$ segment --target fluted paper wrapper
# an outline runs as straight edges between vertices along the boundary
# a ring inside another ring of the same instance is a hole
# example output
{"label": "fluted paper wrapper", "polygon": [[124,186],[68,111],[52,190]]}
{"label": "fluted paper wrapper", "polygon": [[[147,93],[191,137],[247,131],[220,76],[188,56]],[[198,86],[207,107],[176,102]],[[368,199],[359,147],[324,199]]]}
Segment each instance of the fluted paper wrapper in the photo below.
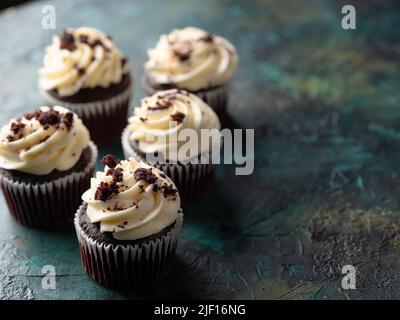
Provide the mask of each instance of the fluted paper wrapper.
{"label": "fluted paper wrapper", "polygon": [[89,145],[92,154],[90,162],[86,166],[84,170],[80,172],[74,172],[66,176],[50,182],[42,183],[30,183],[15,181],[3,175],[0,176],[0,186],[12,216],[20,223],[27,226],[43,228],[66,224],[72,222],[75,213],[81,202],[81,194],[90,187],[90,180],[93,174],[95,168],[98,151],[96,146],[90,141]]}
{"label": "fluted paper wrapper", "polygon": [[[149,164],[164,172],[168,177],[172,179],[176,186],[182,199],[185,201],[193,201],[206,193],[210,189],[216,168],[216,164],[194,164],[190,163],[184,164],[178,162],[174,164],[164,163]],[[139,155],[132,146],[129,141],[130,131],[128,127],[123,131],[122,138],[122,145],[124,156],[127,160],[131,157],[141,161],[146,161],[146,159]]]}
{"label": "fluted paper wrapper", "polygon": [[[204,101],[215,111],[219,118],[222,127],[224,127],[226,120],[226,113],[227,109],[229,85],[227,84],[218,87],[199,91],[195,91],[195,92],[188,90],[199,97]],[[148,84],[144,76],[142,79],[142,84],[146,92],[150,95],[154,94],[160,90],[155,89]]]}
{"label": "fluted paper wrapper", "polygon": [[106,145],[114,141],[119,139],[122,131],[126,125],[130,98],[131,98],[131,94],[132,82],[123,92],[111,98],[99,101],[84,103],[70,103],[59,100],[50,95],[47,91],[40,89],[41,94],[48,104],[52,106],[59,105],[69,109],[77,114],[82,120],[85,125],[90,131],[91,137],[96,144],[100,146]]}
{"label": "fluted paper wrapper", "polygon": [[173,227],[165,234],[157,238],[142,242],[144,243],[134,245],[130,244],[123,245],[105,244],[99,240],[95,240],[85,233],[82,229],[79,222],[79,216],[85,212],[88,205],[84,203],[77,211],[74,222],[80,249],[83,268],[86,273],[94,280],[105,286],[116,289],[131,289],[163,277],[168,274],[172,267],[179,235],[181,230],[183,219],[183,213],[179,214]]}

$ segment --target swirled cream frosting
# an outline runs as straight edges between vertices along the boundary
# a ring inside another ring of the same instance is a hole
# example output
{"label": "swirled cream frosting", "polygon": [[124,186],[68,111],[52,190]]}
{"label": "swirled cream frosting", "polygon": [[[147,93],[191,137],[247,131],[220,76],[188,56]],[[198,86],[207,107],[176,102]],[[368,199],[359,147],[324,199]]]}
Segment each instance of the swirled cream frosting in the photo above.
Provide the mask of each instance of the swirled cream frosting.
{"label": "swirled cream frosting", "polygon": [[105,166],[104,172],[97,172],[95,177],[91,181],[91,188],[84,193],[82,197],[83,201],[87,203],[87,216],[92,223],[100,223],[100,232],[111,232],[114,238],[120,240],[135,240],[156,234],[175,222],[180,211],[180,198],[174,183],[161,171],[144,163],[131,159],[118,162],[112,155],[108,155],[102,159]]}
{"label": "swirled cream frosting", "polygon": [[192,91],[196,91],[222,85],[230,79],[236,68],[238,59],[235,49],[232,44],[222,37],[212,34],[200,29],[192,27],[188,27],[183,29],[176,29],[166,35],[161,36],[155,48],[148,50],[149,59],[145,64],[145,69],[152,83],[156,85],[168,85],[172,84],[176,87]]}
{"label": "swirled cream frosting", "polygon": [[39,71],[40,76],[39,85],[43,90],[56,90],[60,96],[70,96],[76,93],[83,88],[93,88],[98,86],[106,88],[113,84],[121,82],[123,75],[129,72],[127,61],[106,33],[93,28],[85,27],[74,29],[66,29],[61,36],[54,36],[51,45],[46,48],[46,53],[44,59],[44,66]]}
{"label": "swirled cream frosting", "polygon": [[[130,140],[136,143],[142,152],[148,154],[161,153],[164,159],[176,161],[183,161],[190,160],[190,156],[196,156],[212,149],[220,140],[219,130],[220,124],[217,114],[206,103],[197,96],[184,90],[176,89],[171,90],[161,91],[149,97],[142,99],[140,107],[134,108],[134,114],[129,120]],[[202,129],[209,130],[213,130],[214,135],[209,137],[208,144],[202,143]],[[185,129],[189,129],[193,135],[186,139],[179,136],[183,134]],[[180,151],[184,145],[186,150],[197,151],[192,154]]]}
{"label": "swirled cream frosting", "polygon": [[54,170],[65,171],[69,170],[78,162],[84,149],[86,149],[90,140],[89,133],[87,129],[77,115],[62,107],[57,106],[51,107],[44,106],[33,112],[28,113],[17,119],[13,119],[6,125],[2,127],[0,135],[0,167],[9,170],[13,170],[38,175],[45,175],[50,173]]}

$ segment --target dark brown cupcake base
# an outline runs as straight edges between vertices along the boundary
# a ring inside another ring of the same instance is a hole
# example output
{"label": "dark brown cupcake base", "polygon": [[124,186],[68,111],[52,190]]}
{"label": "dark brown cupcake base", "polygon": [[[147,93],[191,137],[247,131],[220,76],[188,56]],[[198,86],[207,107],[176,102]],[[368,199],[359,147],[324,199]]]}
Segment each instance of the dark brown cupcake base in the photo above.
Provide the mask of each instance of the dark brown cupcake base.
{"label": "dark brown cupcake base", "polygon": [[34,175],[18,173],[14,171],[0,170],[0,187],[12,216],[20,223],[27,226],[39,228],[48,228],[66,224],[72,222],[74,214],[81,203],[81,194],[89,188],[92,175],[95,167],[97,156],[97,147],[91,142],[89,148],[85,150],[77,164],[70,170],[64,173],[54,171],[50,174],[46,176],[37,176],[37,182]]}
{"label": "dark brown cupcake base", "polygon": [[63,97],[58,95],[56,91],[40,91],[49,106],[57,105],[61,105],[75,112],[81,119],[90,132],[92,140],[99,146],[107,145],[119,139],[122,131],[126,125],[132,84],[131,76],[127,73],[123,78],[119,84],[114,84],[107,88],[96,87],[91,89],[83,89],[73,96]]}
{"label": "dark brown cupcake base", "polygon": [[75,226],[79,243],[83,269],[89,276],[92,279],[107,287],[115,289],[130,289],[137,288],[166,276],[172,268],[175,254],[178,236],[180,232],[182,221],[182,214],[180,214],[174,224],[157,234],[143,239],[131,241],[122,241],[113,239],[110,235],[99,235],[98,224],[92,224],[89,222],[86,214],[87,204],[83,204],[76,213],[75,220]]}

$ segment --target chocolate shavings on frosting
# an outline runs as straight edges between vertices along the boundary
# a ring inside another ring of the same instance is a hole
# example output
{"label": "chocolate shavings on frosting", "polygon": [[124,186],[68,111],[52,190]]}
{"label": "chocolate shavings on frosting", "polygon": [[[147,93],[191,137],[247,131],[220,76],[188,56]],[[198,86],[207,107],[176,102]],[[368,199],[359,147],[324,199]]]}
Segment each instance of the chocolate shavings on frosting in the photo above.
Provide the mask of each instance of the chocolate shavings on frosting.
{"label": "chocolate shavings on frosting", "polygon": [[181,112],[177,112],[173,114],[171,114],[171,117],[173,121],[178,121],[176,122],[180,123],[184,120],[185,116],[185,114]]}
{"label": "chocolate shavings on frosting", "polygon": [[184,51],[173,50],[174,55],[178,58],[181,62],[189,60],[192,52],[191,48],[190,50]]}
{"label": "chocolate shavings on frosting", "polygon": [[178,190],[174,188],[172,184],[166,185],[168,184],[164,184],[161,188],[163,190],[162,192],[165,198],[166,197],[171,196],[175,196],[178,191]]}
{"label": "chocolate shavings on frosting", "polygon": [[112,182],[101,182],[97,189],[95,193],[95,200],[99,200],[104,202],[110,199],[115,196],[119,193],[119,186],[116,184],[123,181],[123,168],[116,168],[119,162],[113,155],[109,154],[104,156],[102,160],[103,165],[110,167],[106,174],[108,176],[112,176]]}
{"label": "chocolate shavings on frosting", "polygon": [[143,180],[149,183],[150,184],[154,184],[158,179],[158,177],[153,173],[151,169],[143,168],[139,168],[135,170],[134,175],[135,180],[139,181],[142,180]]}
{"label": "chocolate shavings on frosting", "polygon": [[[52,108],[48,111],[36,110],[36,111],[24,114],[23,117],[29,121],[35,119],[42,125],[44,130],[47,130],[50,126],[54,126],[57,130],[60,126],[60,124],[64,124],[64,125],[69,131],[73,124],[73,113],[69,112],[64,114],[61,114],[57,111]],[[13,134],[6,137],[10,141],[14,141],[22,138],[21,130],[26,127],[26,124],[22,123],[20,119],[15,122],[11,123],[10,129]],[[43,139],[41,142],[47,141]]]}
{"label": "chocolate shavings on frosting", "polygon": [[60,49],[66,49],[70,51],[72,51],[76,50],[75,40],[73,34],[69,32],[66,30],[65,29],[63,33],[60,37]]}
{"label": "chocolate shavings on frosting", "polygon": [[100,39],[96,39],[91,42],[89,41],[89,37],[86,35],[79,35],[78,40],[82,43],[89,45],[92,49],[93,48],[98,45],[102,47],[107,51],[110,51],[110,47],[109,49]]}
{"label": "chocolate shavings on frosting", "polygon": [[172,103],[172,102],[168,100],[160,102],[158,101],[157,101],[155,106],[149,106],[148,109],[149,110],[153,111],[167,109],[171,107]]}
{"label": "chocolate shavings on frosting", "polygon": [[70,129],[72,127],[73,121],[73,114],[70,112],[66,113],[62,118],[62,123],[68,128],[66,129]]}
{"label": "chocolate shavings on frosting", "polygon": [[115,183],[117,182],[112,181],[111,183],[105,182],[101,182],[97,189],[95,193],[95,200],[99,200],[104,202],[109,199],[118,194],[119,193],[118,189],[119,189],[117,184]]}
{"label": "chocolate shavings on frosting", "polygon": [[123,180],[123,169],[121,168],[112,168],[108,170],[106,174],[108,176],[112,176],[113,182],[117,183],[118,182],[122,182]]}
{"label": "chocolate shavings on frosting", "polygon": [[19,121],[15,122],[14,121],[11,125],[11,131],[15,134],[13,135],[18,135],[19,133],[26,125]]}
{"label": "chocolate shavings on frosting", "polygon": [[119,162],[116,160],[115,156],[111,155],[112,154],[108,154],[104,156],[102,160],[102,164],[109,167],[110,168],[115,168]]}
{"label": "chocolate shavings on frosting", "polygon": [[207,32],[205,35],[199,38],[200,41],[208,42],[212,42],[214,39],[214,35],[211,33]]}

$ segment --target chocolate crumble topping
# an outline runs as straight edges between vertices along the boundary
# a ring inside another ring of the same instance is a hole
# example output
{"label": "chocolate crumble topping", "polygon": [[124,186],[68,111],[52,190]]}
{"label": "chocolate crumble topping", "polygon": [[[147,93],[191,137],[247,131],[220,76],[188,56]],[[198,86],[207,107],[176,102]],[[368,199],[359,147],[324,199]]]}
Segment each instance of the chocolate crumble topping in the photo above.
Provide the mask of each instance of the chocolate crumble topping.
{"label": "chocolate crumble topping", "polygon": [[155,106],[149,106],[148,109],[149,110],[153,111],[167,109],[171,107],[172,103],[171,99],[167,99],[169,100],[164,100],[160,102],[161,101],[157,101]]}
{"label": "chocolate crumble topping", "polygon": [[88,36],[86,35],[79,35],[79,41],[83,43],[88,43]]}
{"label": "chocolate crumble topping", "polygon": [[105,47],[102,41],[98,39],[94,40],[91,44],[88,44],[92,47],[96,47],[95,46],[99,45],[103,47]]}
{"label": "chocolate crumble topping", "polygon": [[28,120],[32,120],[30,119],[37,118],[39,116],[39,112],[37,109],[36,111],[24,114],[24,116],[22,116]]}
{"label": "chocolate crumble topping", "polygon": [[163,185],[161,188],[163,189],[163,193],[164,197],[173,196],[175,196],[178,191],[178,190],[173,187],[173,185]]}
{"label": "chocolate crumble topping", "polygon": [[46,137],[39,141],[39,143],[42,143],[47,141],[50,137],[51,136],[46,136]]}
{"label": "chocolate crumble topping", "polygon": [[84,75],[86,71],[85,70],[84,68],[80,67],[76,67],[76,69],[77,71],[80,76]]}
{"label": "chocolate crumble topping", "polygon": [[64,30],[63,34],[60,37],[60,48],[62,49],[66,49],[70,51],[74,51],[76,48],[74,36],[69,32],[65,30]]}
{"label": "chocolate crumble topping", "polygon": [[109,167],[110,168],[115,168],[117,166],[118,162],[114,156],[110,154],[108,154],[102,158],[102,164]]}
{"label": "chocolate crumble topping", "polygon": [[214,39],[214,35],[211,33],[207,33],[206,35],[198,39],[201,41],[208,42],[212,42]]}
{"label": "chocolate crumble topping", "polygon": [[117,183],[118,182],[122,182],[123,180],[123,169],[121,168],[115,168],[113,171],[112,175],[113,181],[113,182]]}
{"label": "chocolate crumble topping", "polygon": [[153,173],[151,169],[143,168],[139,168],[135,170],[134,174],[134,178],[138,181],[143,180],[149,183],[150,184],[154,184],[158,179],[156,175],[154,174]]}
{"label": "chocolate crumble topping", "polygon": [[176,122],[180,123],[184,120],[185,116],[185,114],[180,112],[177,112],[173,114],[172,113],[171,117],[173,121],[178,121]]}
{"label": "chocolate crumble topping", "polygon": [[118,194],[118,187],[116,183],[114,182],[109,183],[105,182],[101,182],[96,191],[95,196],[95,200],[99,200],[104,202],[109,199]]}
{"label": "chocolate crumble topping", "polygon": [[190,56],[191,56],[192,50],[184,51],[173,50],[174,55],[178,58],[181,62],[189,60]]}
{"label": "chocolate crumble topping", "polygon": [[61,114],[57,111],[52,108],[48,111],[37,110],[33,112],[24,114],[24,118],[31,121],[34,117],[42,125],[44,130],[48,130],[51,125],[57,128],[61,125],[59,124],[64,124],[67,129],[71,129],[73,122],[73,113],[69,112],[64,114]]}
{"label": "chocolate crumble topping", "polygon": [[63,122],[65,126],[69,129],[72,127],[73,121],[73,113],[69,112],[65,114],[62,118],[62,124]]}
{"label": "chocolate crumble topping", "polygon": [[61,120],[59,112],[56,111],[52,109],[49,111],[44,111],[46,112],[39,111],[39,115],[36,118],[42,126],[48,125],[53,126],[59,125]]}
{"label": "chocolate crumble topping", "polygon": [[11,131],[15,134],[13,135],[18,135],[18,134],[26,125],[20,122],[13,122],[11,125]]}

